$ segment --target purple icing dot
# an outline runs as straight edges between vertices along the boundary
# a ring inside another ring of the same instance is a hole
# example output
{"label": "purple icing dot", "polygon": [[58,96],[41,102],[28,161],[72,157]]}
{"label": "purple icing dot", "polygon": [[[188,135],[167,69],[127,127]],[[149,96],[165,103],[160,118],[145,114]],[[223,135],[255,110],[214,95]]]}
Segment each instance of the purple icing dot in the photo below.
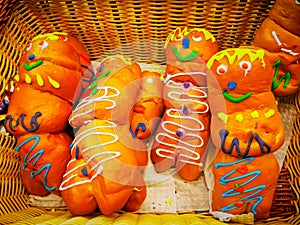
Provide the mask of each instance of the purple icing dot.
{"label": "purple icing dot", "polygon": [[188,108],[184,105],[182,110],[183,114],[187,115],[189,112]]}
{"label": "purple icing dot", "polygon": [[190,87],[190,83],[188,82],[184,82],[183,85],[185,89],[186,87],[186,89]]}
{"label": "purple icing dot", "polygon": [[76,145],[76,153],[75,151],[76,154],[75,155],[76,159],[79,159],[79,149]]}
{"label": "purple icing dot", "polygon": [[84,166],[82,170],[81,169],[81,173],[85,176],[88,176],[88,172],[86,167]]}
{"label": "purple icing dot", "polygon": [[180,129],[179,128],[176,132],[176,134],[178,137],[182,137],[184,135],[184,131]]}

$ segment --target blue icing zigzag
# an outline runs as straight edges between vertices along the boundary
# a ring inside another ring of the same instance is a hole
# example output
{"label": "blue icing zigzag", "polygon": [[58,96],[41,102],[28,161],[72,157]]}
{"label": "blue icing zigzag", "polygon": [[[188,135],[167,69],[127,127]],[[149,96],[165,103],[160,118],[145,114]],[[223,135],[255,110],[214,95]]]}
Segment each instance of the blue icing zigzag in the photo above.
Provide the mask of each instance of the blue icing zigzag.
{"label": "blue icing zigzag", "polygon": [[[42,157],[45,151],[46,150],[42,149],[35,153],[30,157],[29,156],[40,140],[40,137],[38,136],[34,136],[32,137],[31,137],[22,142],[21,144],[16,147],[16,151],[18,151],[19,152],[22,147],[27,143],[33,140],[35,140],[34,144],[32,145],[24,157],[23,161],[23,165],[22,170],[24,171],[27,167],[29,162],[30,163],[33,161],[32,165],[35,166],[40,158]],[[43,184],[45,188],[49,191],[55,190],[56,188],[55,186],[49,187],[48,188],[47,181],[47,176],[51,167],[51,165],[52,164],[48,163],[38,170],[32,169],[30,173],[30,177],[33,178],[44,171],[45,171],[43,177]]]}
{"label": "blue icing zigzag", "polygon": [[[252,206],[251,211],[255,214],[257,214],[256,209],[257,206],[262,202],[263,198],[262,196],[258,195],[262,190],[266,188],[266,184],[263,184],[258,186],[244,190],[240,192],[232,188],[222,194],[223,199],[224,198],[238,195],[242,193],[248,193],[250,194],[238,200],[241,201],[245,204],[249,203],[250,201],[254,201],[256,200],[255,204]],[[252,172],[247,172],[244,174],[234,177],[229,177],[238,171],[235,169],[221,177],[220,182],[220,184],[225,185],[229,182],[236,181],[245,178],[250,178],[243,182],[244,183],[239,184],[239,187],[242,187],[254,180],[261,174],[261,170],[257,170]],[[216,163],[215,166],[216,169],[223,167],[230,166],[244,162],[244,166],[248,164],[254,160],[254,157],[249,157],[232,162],[228,163]],[[224,207],[222,207],[222,211],[235,210],[233,209],[239,208],[238,207],[235,202],[232,203]]]}

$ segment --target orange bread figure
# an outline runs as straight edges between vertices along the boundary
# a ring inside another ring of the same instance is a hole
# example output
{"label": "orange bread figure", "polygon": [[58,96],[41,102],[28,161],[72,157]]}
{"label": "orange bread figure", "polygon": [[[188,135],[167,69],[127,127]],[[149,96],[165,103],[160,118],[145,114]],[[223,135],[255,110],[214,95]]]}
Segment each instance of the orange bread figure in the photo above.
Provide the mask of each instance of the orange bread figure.
{"label": "orange bread figure", "polygon": [[17,149],[20,153],[21,159],[21,164],[22,178],[24,185],[31,194],[43,196],[47,195],[51,192],[56,194],[60,194],[58,189],[62,180],[67,164],[70,159],[70,150],[69,145],[73,142],[66,132],[68,123],[68,119],[72,111],[72,105],[77,87],[82,77],[91,77],[91,67],[88,55],[81,44],[73,37],[65,33],[56,32],[47,34],[38,35],[28,44],[24,53],[20,60],[19,74],[15,76],[16,83],[14,91],[11,97],[10,103],[4,124],[7,131],[17,137]]}
{"label": "orange bread figure", "polygon": [[156,127],[152,120],[161,115],[163,108],[160,85],[159,74],[152,72],[142,71],[137,63],[132,63],[121,56],[113,56],[103,60],[91,85],[84,89],[80,98],[70,117],[70,122],[77,131],[72,146],[72,158],[69,164],[61,186],[62,196],[70,212],[76,215],[83,215],[93,213],[98,206],[103,214],[109,215],[122,209],[133,211],[137,210],[143,202],[146,196],[146,187],[142,175],[143,170],[147,164],[148,156],[145,143],[137,138],[148,138]]}
{"label": "orange bread figure", "polygon": [[164,80],[164,88],[163,93],[166,110],[163,116],[162,121],[157,131],[151,153],[151,158],[157,172],[162,172],[167,170],[174,166],[176,166],[179,175],[184,179],[190,181],[198,178],[202,169],[203,156],[210,136],[209,132],[210,116],[209,107],[207,101],[207,88],[206,75],[207,71],[206,62],[212,55],[218,51],[218,45],[213,35],[204,29],[189,29],[187,27],[174,30],[168,37],[166,43],[166,55],[167,65]]}
{"label": "orange bread figure", "polygon": [[212,201],[211,206],[213,211],[232,214],[240,214],[252,212],[257,219],[268,218],[279,173],[279,165],[272,152],[278,150],[284,142],[284,129],[281,117],[278,111],[274,95],[271,91],[272,78],[271,74],[273,73],[272,64],[269,62],[264,50],[252,47],[241,47],[221,51],[212,56],[207,65],[212,70],[208,77],[209,100],[212,115],[211,126],[211,132],[212,140],[215,145],[218,152],[212,164],[214,179],[214,186],[212,192]]}
{"label": "orange bread figure", "polygon": [[269,15],[261,25],[256,34],[253,45],[259,47],[264,48],[274,67],[274,76],[272,84],[272,88],[275,94],[279,96],[287,95],[295,93],[298,89],[300,85],[300,32],[300,2],[297,0],[277,0],[269,13]]}
{"label": "orange bread figure", "polygon": [[252,47],[242,47],[234,49],[227,49],[219,52],[212,56],[208,63],[208,66],[213,74],[208,76],[209,100],[211,107],[212,118],[211,123],[211,134],[214,144],[222,150],[226,154],[239,157],[256,156],[276,151],[284,143],[284,129],[282,121],[276,105],[275,97],[271,91],[272,76],[269,75],[273,73],[272,66],[265,54],[264,50]]}

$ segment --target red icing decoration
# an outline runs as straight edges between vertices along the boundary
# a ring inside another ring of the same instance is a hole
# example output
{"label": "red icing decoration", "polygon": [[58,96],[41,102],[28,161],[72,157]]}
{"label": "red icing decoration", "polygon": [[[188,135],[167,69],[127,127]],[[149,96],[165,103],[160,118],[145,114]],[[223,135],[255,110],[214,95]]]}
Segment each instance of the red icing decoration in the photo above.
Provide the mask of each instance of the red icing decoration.
{"label": "red icing decoration", "polygon": [[238,172],[242,174],[248,173],[248,169],[247,166],[243,165],[245,166],[241,166],[238,168]]}
{"label": "red icing decoration", "polygon": [[88,90],[81,95],[81,99],[87,98],[87,97],[91,96],[91,90],[93,89],[90,89]]}
{"label": "red icing decoration", "polygon": [[248,65],[245,63],[243,63],[242,66],[242,68],[246,70],[247,68],[248,70]]}
{"label": "red icing decoration", "polygon": [[220,68],[218,72],[222,74],[224,74],[226,72],[224,68]]}
{"label": "red icing decoration", "polygon": [[244,188],[240,186],[240,187],[235,188],[234,190],[240,192],[244,192]]}
{"label": "red icing decoration", "polygon": [[30,161],[29,163],[28,161],[27,166],[29,169],[33,169],[34,167],[34,166]]}
{"label": "red icing decoration", "polygon": [[197,32],[198,33],[193,34],[194,38],[198,38],[202,35],[201,34]]}
{"label": "red icing decoration", "polygon": [[138,106],[134,107],[133,111],[137,113],[139,113],[144,114],[145,108],[141,106]]}
{"label": "red icing decoration", "polygon": [[237,207],[241,207],[244,206],[244,202],[242,201],[238,201],[240,202],[236,202],[235,204]]}
{"label": "red icing decoration", "polygon": [[89,63],[91,62],[90,59],[81,53],[79,53],[79,56],[84,60]]}

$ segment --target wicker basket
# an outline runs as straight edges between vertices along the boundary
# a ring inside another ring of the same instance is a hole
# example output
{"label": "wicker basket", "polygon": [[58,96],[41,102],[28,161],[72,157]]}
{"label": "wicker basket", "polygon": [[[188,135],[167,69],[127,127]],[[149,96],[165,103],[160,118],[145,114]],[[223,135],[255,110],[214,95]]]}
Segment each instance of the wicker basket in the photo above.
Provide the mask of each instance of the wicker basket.
{"label": "wicker basket", "polygon": [[[213,0],[209,1],[201,0],[194,1],[188,0],[169,0],[165,1],[143,0],[80,0],[76,1],[66,0],[0,0],[0,96],[1,102],[6,94],[13,77],[17,72],[17,66],[21,55],[28,41],[36,35],[44,32],[63,31],[74,35],[83,43],[93,60],[99,59],[102,55],[119,53],[132,58],[140,62],[162,64],[164,63],[163,42],[170,31],[178,26],[185,26],[206,28],[217,38],[221,49],[251,44],[257,28],[266,17],[274,1],[242,0]],[[19,168],[19,156],[15,149],[15,138],[0,133],[0,178],[1,182],[0,197],[0,224],[129,224],[217,224],[222,223],[214,219],[207,213],[190,213],[177,215],[163,214],[144,214],[120,213],[107,217],[97,214],[86,217],[72,217],[66,210],[55,208],[51,209],[31,207],[28,203],[28,196],[21,182]],[[282,102],[296,106],[297,114],[293,127],[293,134],[283,168],[280,175],[273,203],[271,218],[265,221],[256,221],[255,224],[287,224],[285,223],[300,224],[299,206],[300,188],[300,93],[279,99]],[[247,221],[243,218],[238,218],[237,221],[252,224],[253,220]],[[137,49],[135,42],[143,43]]]}

